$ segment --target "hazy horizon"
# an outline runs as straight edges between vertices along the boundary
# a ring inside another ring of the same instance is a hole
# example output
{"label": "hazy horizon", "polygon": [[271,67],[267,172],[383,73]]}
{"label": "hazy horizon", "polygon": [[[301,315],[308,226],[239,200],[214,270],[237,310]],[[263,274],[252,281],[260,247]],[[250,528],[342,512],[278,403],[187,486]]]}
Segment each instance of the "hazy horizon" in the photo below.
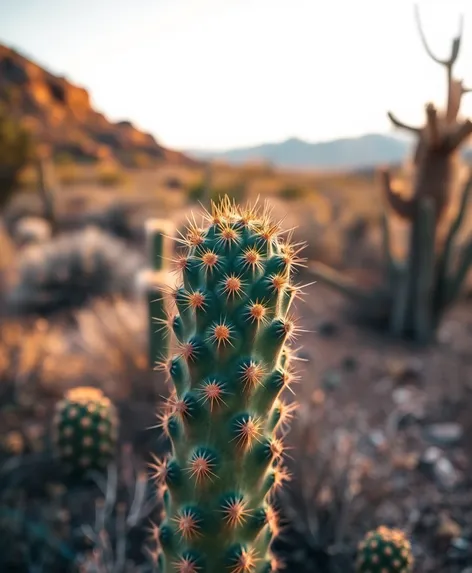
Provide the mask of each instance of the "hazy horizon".
{"label": "hazy horizon", "polygon": [[[386,113],[390,108],[403,121],[418,124],[423,121],[424,105],[429,100],[441,105],[445,102],[445,71],[427,57],[417,36],[412,0],[360,0],[354,4],[347,0],[315,5],[313,0],[165,0],[84,0],[81,4],[57,0],[6,0],[0,23],[0,42],[6,43],[50,70],[89,90],[93,105],[113,120],[127,119],[152,134],[163,144],[173,148],[219,150],[277,142],[294,137],[314,142],[392,131]],[[442,58],[449,55],[451,39],[457,33],[460,12],[465,16],[463,43],[455,74],[472,87],[472,4],[465,0],[452,0],[448,3],[419,2],[425,34],[434,53]],[[472,94],[464,97],[463,114],[472,115]]]}

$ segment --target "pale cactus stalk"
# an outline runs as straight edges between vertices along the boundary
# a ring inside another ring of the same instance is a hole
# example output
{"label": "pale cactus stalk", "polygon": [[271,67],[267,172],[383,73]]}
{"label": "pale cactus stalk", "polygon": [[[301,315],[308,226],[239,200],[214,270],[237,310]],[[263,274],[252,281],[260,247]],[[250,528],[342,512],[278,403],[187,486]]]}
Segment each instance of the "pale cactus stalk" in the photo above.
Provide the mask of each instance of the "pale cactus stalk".
{"label": "pale cactus stalk", "polygon": [[170,220],[153,218],[146,221],[145,226],[147,255],[148,259],[148,268],[143,275],[142,279],[149,312],[148,337],[148,359],[149,367],[153,368],[159,361],[167,358],[169,350],[169,334],[166,329],[162,328],[162,322],[165,318],[167,313],[166,302],[166,294],[170,285],[170,275],[168,271],[169,263],[172,257],[172,240],[175,230],[174,224]]}

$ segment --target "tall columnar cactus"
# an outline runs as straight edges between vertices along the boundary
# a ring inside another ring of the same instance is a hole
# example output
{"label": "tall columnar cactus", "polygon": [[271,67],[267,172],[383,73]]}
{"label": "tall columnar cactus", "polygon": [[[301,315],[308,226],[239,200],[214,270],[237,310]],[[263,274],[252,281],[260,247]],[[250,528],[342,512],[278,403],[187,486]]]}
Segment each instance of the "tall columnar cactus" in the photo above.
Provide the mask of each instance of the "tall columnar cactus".
{"label": "tall columnar cactus", "polygon": [[118,420],[115,407],[107,397],[98,389],[90,387],[78,387],[68,391],[65,395],[64,399],[57,403],[53,424],[53,436],[55,448],[58,456],[70,473],[79,474],[91,469],[103,470],[114,457],[116,447],[118,428]]}
{"label": "tall columnar cactus", "polygon": [[416,11],[420,35],[427,52],[434,61],[446,67],[448,80],[448,95],[446,108],[442,114],[431,103],[426,106],[426,123],[424,128],[409,126],[401,122],[392,114],[388,114],[394,125],[415,134],[417,141],[413,162],[414,172],[411,195],[408,199],[396,191],[387,170],[382,171],[382,186],[391,212],[410,222],[410,239],[405,261],[395,261],[391,253],[387,213],[383,218],[386,281],[375,292],[367,292],[335,271],[317,263],[311,266],[312,274],[319,280],[356,299],[374,318],[388,322],[390,331],[396,337],[411,337],[420,342],[429,342],[445,312],[458,295],[472,263],[472,238],[460,249],[456,260],[454,249],[458,234],[464,220],[472,186],[472,172],[462,191],[458,213],[443,238],[439,224],[444,222],[459,172],[459,151],[472,134],[472,121],[458,119],[462,96],[471,90],[466,88],[452,76],[452,68],[458,56],[461,42],[461,33],[454,39],[449,59],[441,60],[432,55],[424,37]]}
{"label": "tall columnar cactus", "polygon": [[376,530],[368,532],[364,539],[359,546],[356,568],[357,573],[410,573],[413,569],[413,557],[410,543],[402,531],[397,529],[390,529],[384,526],[380,526]]}
{"label": "tall columnar cactus", "polygon": [[165,502],[166,518],[159,528],[161,571],[165,573],[266,573],[277,570],[277,561],[270,553],[271,540],[278,530],[277,513],[270,503],[272,494],[289,477],[281,462],[283,447],[278,431],[291,417],[293,406],[282,401],[280,395],[294,380],[288,343],[298,332],[289,308],[300,289],[292,283],[292,271],[299,264],[298,249],[282,238],[279,226],[271,221],[267,209],[261,212],[255,207],[239,208],[226,197],[205,214],[203,226],[191,223],[181,241],[185,249],[176,260],[184,278],[174,293],[177,314],[168,320],[178,342],[178,352],[162,365],[173,383],[173,390],[162,417],[162,427],[172,443],[172,455],[155,463],[156,478]]}
{"label": "tall columnar cactus", "polygon": [[153,368],[159,360],[166,359],[169,351],[169,335],[167,329],[161,327],[166,318],[166,294],[170,285],[170,274],[168,270],[168,263],[172,255],[172,238],[174,234],[174,226],[170,221],[161,219],[148,219],[145,224],[147,251],[149,266],[145,274],[145,289],[149,312],[148,339],[149,346],[148,355],[149,366]]}

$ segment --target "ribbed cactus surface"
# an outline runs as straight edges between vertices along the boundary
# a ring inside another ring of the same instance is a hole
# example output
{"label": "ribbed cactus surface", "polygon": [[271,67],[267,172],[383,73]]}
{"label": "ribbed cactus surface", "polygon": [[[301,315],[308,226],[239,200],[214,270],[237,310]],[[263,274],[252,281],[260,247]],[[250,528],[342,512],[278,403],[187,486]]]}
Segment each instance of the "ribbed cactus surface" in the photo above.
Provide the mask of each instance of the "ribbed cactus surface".
{"label": "ribbed cactus surface", "polygon": [[410,543],[403,532],[397,529],[391,529],[384,526],[380,526],[375,530],[368,532],[366,536],[359,546],[357,565],[357,573],[411,573],[413,566],[413,557]]}
{"label": "ribbed cactus surface", "polygon": [[278,529],[277,514],[271,505],[272,493],[290,477],[281,462],[283,447],[279,430],[290,417],[293,407],[281,400],[280,395],[293,381],[288,343],[298,332],[289,309],[299,290],[292,282],[292,271],[299,262],[297,246],[290,245],[266,209],[239,208],[226,198],[204,215],[202,226],[192,221],[181,241],[184,250],[176,260],[183,277],[181,286],[174,291],[177,313],[168,320],[178,342],[178,350],[164,366],[173,382],[173,390],[162,418],[162,425],[172,444],[172,455],[156,463],[156,477],[165,501],[166,517],[159,529],[161,570],[165,573],[266,573],[277,570],[277,561],[270,553],[271,542]]}
{"label": "ribbed cactus surface", "polygon": [[115,407],[107,397],[98,389],[90,387],[78,387],[68,391],[63,399],[56,406],[56,410],[53,422],[53,435],[55,447],[58,455],[68,471],[75,473],[81,473],[92,469],[103,470],[114,457],[117,439],[118,423]]}

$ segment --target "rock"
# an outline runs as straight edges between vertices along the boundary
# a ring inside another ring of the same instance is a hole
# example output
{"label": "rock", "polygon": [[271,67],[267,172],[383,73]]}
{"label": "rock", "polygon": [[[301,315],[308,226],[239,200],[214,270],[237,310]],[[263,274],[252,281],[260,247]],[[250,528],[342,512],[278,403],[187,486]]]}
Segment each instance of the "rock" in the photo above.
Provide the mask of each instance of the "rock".
{"label": "rock", "polygon": [[429,425],[424,430],[425,436],[429,441],[442,446],[451,446],[456,445],[461,442],[464,432],[460,424],[454,423],[438,423]]}
{"label": "rock", "polygon": [[378,451],[385,451],[385,450],[387,446],[387,440],[385,434],[380,430],[373,430],[369,435],[369,439],[371,443],[375,446]]}
{"label": "rock", "polygon": [[326,391],[330,391],[334,390],[339,387],[342,381],[341,375],[338,371],[334,370],[328,370],[323,374],[322,379],[322,386]]}
{"label": "rock", "polygon": [[419,468],[423,473],[436,481],[441,488],[449,490],[453,489],[459,484],[462,479],[462,474],[454,466],[441,449],[431,446],[424,453],[420,459]]}
{"label": "rock", "polygon": [[393,391],[392,396],[393,400],[397,406],[402,406],[406,404],[411,404],[414,398],[414,390],[407,388],[397,388]]}
{"label": "rock", "polygon": [[329,320],[323,320],[318,324],[317,331],[319,335],[325,337],[329,337],[333,336],[338,333],[339,328],[337,324],[333,321]]}
{"label": "rock", "polygon": [[449,490],[453,489],[460,483],[461,479],[461,475],[452,464],[449,459],[442,455],[437,461],[434,467],[434,471],[436,479],[439,485],[445,489]]}
{"label": "rock", "polygon": [[348,355],[343,358],[341,364],[342,368],[346,371],[351,372],[357,369],[358,365],[358,363],[357,359],[353,356]]}
{"label": "rock", "polygon": [[392,398],[398,410],[396,422],[399,429],[403,429],[407,427],[423,421],[425,416],[425,412],[424,393],[413,387],[398,387],[392,393]]}

